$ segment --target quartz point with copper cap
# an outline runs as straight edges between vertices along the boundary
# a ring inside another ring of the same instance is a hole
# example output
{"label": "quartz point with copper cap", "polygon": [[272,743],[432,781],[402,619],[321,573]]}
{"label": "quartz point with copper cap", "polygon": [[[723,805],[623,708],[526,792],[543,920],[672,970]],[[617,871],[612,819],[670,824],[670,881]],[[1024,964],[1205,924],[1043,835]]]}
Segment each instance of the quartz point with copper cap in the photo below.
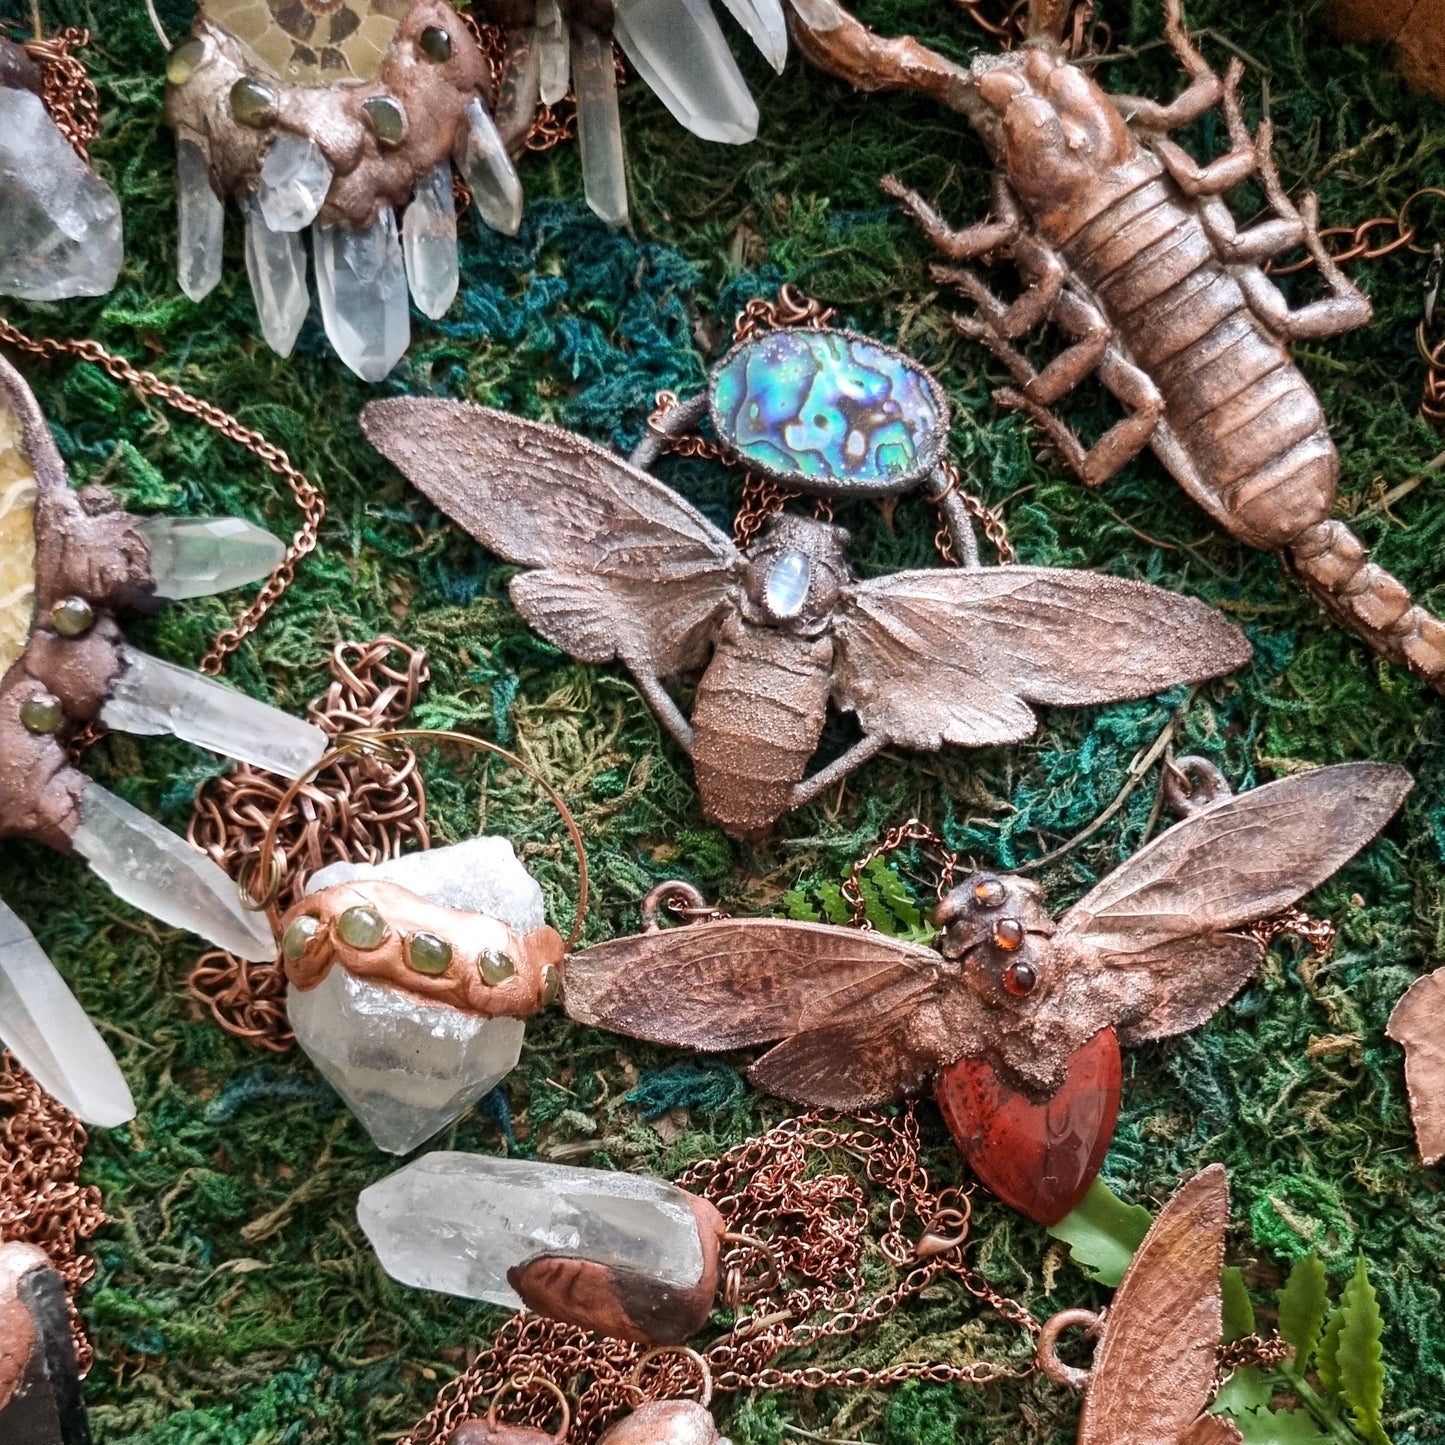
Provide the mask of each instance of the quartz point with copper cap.
{"label": "quartz point with copper cap", "polygon": [[410,338],[407,279],[395,216],[390,207],[383,207],[375,223],[357,232],[341,226],[317,225],[311,231],[318,294],[326,333],[341,360],[361,379],[375,383],[385,378],[405,352]]}
{"label": "quartz point with copper cap", "polygon": [[314,221],[325,201],[335,171],[312,139],[283,131],[273,140],[262,164],[256,195],[257,205],[268,228],[277,232],[299,232]]}
{"label": "quartz point with copper cap", "polygon": [[440,164],[419,183],[403,216],[402,236],[405,267],[412,298],[418,309],[430,318],[438,319],[446,313],[455,297],[459,284],[459,269],[457,245],[457,222],[450,164]]}
{"label": "quartz point with copper cap", "polygon": [[577,100],[578,141],[583,171],[585,196],[590,209],[607,224],[619,227],[627,222],[628,210],[624,159],[612,45],[588,26],[578,22],[571,27],[571,74]]}
{"label": "quartz point with copper cap", "polygon": [[[517,1064],[526,1028],[523,1018],[479,1016],[447,1003],[432,1002],[401,987],[356,976],[337,961],[314,988],[288,987],[287,1010],[297,1042],[361,1121],[379,1149],[396,1154],[409,1153],[469,1109]],[[315,873],[308,882],[308,896],[349,881],[374,880],[397,884],[429,902],[496,918],[522,934],[546,925],[541,890],[504,838],[482,837],[447,847],[405,855],[376,865],[334,864]]]}
{"label": "quartz point with copper cap", "polygon": [[524,1302],[508,1282],[508,1270],[543,1256],[587,1260],[628,1274],[645,1276],[681,1291],[694,1290],[702,1279],[706,1265],[693,1198],[672,1184],[636,1174],[440,1150],[425,1155],[360,1193],[357,1218],[388,1274],[402,1283],[517,1309]]}
{"label": "quartz point with copper cap", "polygon": [[177,279],[184,294],[195,303],[203,300],[220,281],[223,268],[224,204],[213,188],[206,154],[199,142],[182,136],[177,142],[176,170],[178,221],[178,246]]}
{"label": "quartz point with copper cap", "polygon": [[460,135],[457,154],[458,166],[472,192],[473,202],[483,221],[493,230],[508,236],[515,235],[520,226],[523,212],[523,195],[520,182],[505,145],[491,116],[479,100],[472,100],[465,109],[465,131]]}
{"label": "quartz point with copper cap", "polygon": [[156,515],[137,519],[134,525],[147,547],[155,597],[167,600],[182,600],[215,594],[269,576],[285,557],[286,544],[269,532],[239,517],[189,517]]}
{"label": "quartz point with copper cap", "polygon": [[264,338],[273,351],[283,358],[290,355],[310,307],[310,298],[306,278],[306,253],[300,237],[297,233],[273,231],[266,223],[253,195],[245,200],[245,258],[250,285]]}

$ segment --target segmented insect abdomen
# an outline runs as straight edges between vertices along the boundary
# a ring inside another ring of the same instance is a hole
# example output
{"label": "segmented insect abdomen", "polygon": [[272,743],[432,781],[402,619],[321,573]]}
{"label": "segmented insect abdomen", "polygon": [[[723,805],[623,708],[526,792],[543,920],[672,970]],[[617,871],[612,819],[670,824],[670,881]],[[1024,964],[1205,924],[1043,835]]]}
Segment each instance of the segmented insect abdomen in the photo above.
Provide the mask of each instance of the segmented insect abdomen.
{"label": "segmented insect abdomen", "polygon": [[1062,244],[1063,253],[1102,306],[1128,356],[1151,377],[1165,401],[1165,420],[1196,475],[1179,480],[1236,536],[1257,548],[1279,548],[1331,513],[1339,464],[1318,400],[1286,349],[1250,308],[1239,285],[1220,262],[1200,222],[1163,176],[1155,175],[1109,205]]}
{"label": "segmented insect abdomen", "polygon": [[825,720],[830,684],[833,642],[827,636],[811,639],[751,625],[734,616],[725,624],[697,691],[691,719],[695,732],[693,759],[696,779],[706,811],[730,833],[741,835],[765,830],[790,808],[793,788],[804,776]]}

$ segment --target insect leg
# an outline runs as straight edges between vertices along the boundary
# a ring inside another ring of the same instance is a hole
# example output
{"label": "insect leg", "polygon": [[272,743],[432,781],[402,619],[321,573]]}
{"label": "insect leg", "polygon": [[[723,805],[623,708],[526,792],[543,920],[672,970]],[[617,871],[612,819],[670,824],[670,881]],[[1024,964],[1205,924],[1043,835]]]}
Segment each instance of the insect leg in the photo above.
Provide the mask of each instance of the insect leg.
{"label": "insect leg", "polygon": [[1238,98],[1238,86],[1244,72],[1243,63],[1235,57],[1230,63],[1224,80],[1223,107],[1231,142],[1230,151],[1211,162],[1201,165],[1178,144],[1165,138],[1155,140],[1153,148],[1177,184],[1188,196],[1216,195],[1237,186],[1257,170],[1259,163],[1258,150],[1243,121]]}
{"label": "insect leg", "polygon": [[1167,105],[1144,97],[1116,95],[1110,97],[1124,119],[1150,131],[1167,132],[1191,123],[1219,103],[1223,92],[1221,80],[1190,40],[1183,22],[1182,0],[1164,0],[1165,37],[1190,77],[1189,86]]}
{"label": "insect leg", "polygon": [[951,228],[935,208],[891,175],[885,175],[880,182],[880,189],[898,202],[905,212],[943,254],[954,260],[971,260],[1010,249],[1024,232],[1024,221],[1012,192],[1003,178],[996,173],[992,190],[991,211],[997,218],[956,230]]}
{"label": "insect leg", "polygon": [[691,755],[694,738],[694,729],[657,677],[633,669],[633,676],[644,697],[652,707],[665,728],[684,751]]}
{"label": "insect leg", "polygon": [[853,745],[834,761],[794,786],[789,802],[789,809],[796,809],[812,801],[878,753],[887,743],[889,739],[869,733]]}

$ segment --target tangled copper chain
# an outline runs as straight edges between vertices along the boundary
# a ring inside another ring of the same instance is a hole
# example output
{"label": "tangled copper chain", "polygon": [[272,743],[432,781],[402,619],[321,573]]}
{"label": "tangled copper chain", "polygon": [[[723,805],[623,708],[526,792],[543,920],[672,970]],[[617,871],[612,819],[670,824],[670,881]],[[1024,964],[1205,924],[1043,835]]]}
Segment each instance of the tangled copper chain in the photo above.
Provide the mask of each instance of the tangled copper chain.
{"label": "tangled copper chain", "polygon": [[225,660],[254,631],[294,579],[296,565],[316,548],[326,502],[320,490],[294,465],[286,451],[267,440],[261,432],[245,426],[231,414],[111,352],[94,339],[32,339],[7,320],[0,318],[0,342],[28,355],[48,361],[64,356],[91,362],[106,372],[112,379],[203,423],[253,453],[270,471],[285,480],[302,514],[302,525],[294,535],[283,558],[246,609],[231,627],[222,632],[198,665],[203,674],[218,675]]}
{"label": "tangled copper chain", "polygon": [[[336,860],[377,862],[400,853],[406,840],[429,847],[424,787],[414,752],[396,745],[382,756],[372,752],[348,754],[308,783],[276,826],[285,875],[266,913],[273,926],[301,892],[308,875]],[[308,718],[334,740],[352,732],[384,730],[407,717],[429,675],[425,651],[383,636],[368,643],[344,642],[333,649],[330,665],[333,680],[327,692],[309,703]],[[284,1053],[294,1042],[285,1013],[285,972],[276,961],[251,962],[217,949],[202,956],[190,974],[189,985],[223,1029],[267,1051]],[[187,837],[239,881],[241,861],[251,856],[269,827],[285,789],[284,779],[242,764],[198,790]]]}
{"label": "tangled copper chain", "polygon": [[87,1134],[79,1120],[54,1099],[7,1053],[0,1051],[0,1240],[31,1243],[44,1251],[65,1282],[70,1302],[70,1319],[80,1373],[88,1371],[93,1355],[74,1306],[74,1294],[95,1272],[94,1260],[79,1252],[81,1243],[94,1235],[105,1220],[99,1188],[78,1183]]}
{"label": "tangled copper chain", "polygon": [[48,39],[35,38],[22,44],[23,51],[41,66],[43,103],[60,131],[82,159],[89,163],[89,146],[99,133],[101,124],[97,88],[74,51],[89,44],[91,36],[87,28],[67,27]]}
{"label": "tangled copper chain", "polygon": [[[733,345],[752,340],[768,331],[798,327],[816,329],[830,325],[836,313],[791,283],[784,283],[774,301],[758,298],[749,301],[734,321]],[[747,471],[734,524],[734,544],[744,550],[762,530],[768,518],[800,495],[770,477]],[[656,393],[654,410],[647,419],[647,429],[662,441],[664,450],[686,457],[705,458],[730,466],[740,465],[734,453],[719,443],[695,434],[675,436],[663,431],[663,420],[680,402],[675,392],[664,390]],[[942,465],[948,481],[943,491],[929,500],[936,504],[951,491],[956,491],[969,514],[979,521],[1003,563],[1013,563],[1017,558],[1002,520],[979,499],[962,488],[960,472],[951,461]],[[956,564],[948,528],[941,523],[933,541],[946,563]],[[831,521],[834,509],[825,497],[815,501],[815,514]]]}
{"label": "tangled copper chain", "polygon": [[866,903],[861,884],[862,873],[875,861],[888,856],[908,843],[920,843],[933,848],[941,854],[936,894],[940,900],[952,888],[957,864],[957,855],[952,852],[938,833],[917,818],[909,818],[905,823],[890,828],[881,841],[851,865],[849,874],[839,890],[850,909],[850,925],[871,932],[872,924],[866,920]]}
{"label": "tangled copper chain", "polygon": [[[730,1330],[702,1352],[717,1392],[769,1389],[884,1386],[910,1380],[977,1385],[1031,1376],[1038,1324],[1021,1304],[995,1291],[963,1261],[970,1223],[969,1197],[953,1188],[936,1189],[920,1159],[919,1126],[911,1104],[896,1118],[864,1113],[848,1121],[814,1112],[789,1120],[719,1156],[693,1164],[676,1182],[713,1202],[730,1229],[760,1239],[778,1262],[777,1279],[736,1309]],[[571,1445],[588,1445],[615,1414],[648,1399],[678,1397],[690,1388],[688,1365],[681,1355],[658,1361],[643,1390],[630,1383],[644,1348],[522,1312],[507,1322],[488,1349],[459,1377],[445,1385],[431,1411],[414,1428],[401,1445],[443,1443],[462,1420],[484,1412],[484,1402],[508,1380],[535,1377],[577,1390]],[[773,1363],[785,1352],[857,1334],[945,1276],[954,1278],[986,1306],[1018,1326],[1030,1345],[1029,1359],[1016,1366],[985,1359],[953,1364],[914,1360],[882,1368],[779,1367]],[[872,1233],[872,1193],[889,1195],[885,1227],[875,1244],[896,1282],[864,1305],[863,1265]],[[541,1390],[525,1394],[514,1423],[542,1423],[554,1404]],[[745,1244],[722,1262],[730,1270],[742,1267]],[[862,1178],[834,1163],[845,1158],[862,1164]]]}

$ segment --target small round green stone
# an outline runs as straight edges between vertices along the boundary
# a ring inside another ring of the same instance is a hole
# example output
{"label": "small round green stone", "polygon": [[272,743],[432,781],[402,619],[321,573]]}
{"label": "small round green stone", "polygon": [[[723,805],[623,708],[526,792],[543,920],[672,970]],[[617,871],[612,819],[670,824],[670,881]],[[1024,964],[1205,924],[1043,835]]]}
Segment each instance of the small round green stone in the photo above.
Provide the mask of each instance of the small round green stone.
{"label": "small round green stone", "polygon": [[425,58],[439,65],[449,60],[453,53],[453,46],[451,37],[447,30],[439,26],[427,26],[422,31],[418,39],[418,47]]}
{"label": "small round green stone", "polygon": [[65,718],[60,700],[49,693],[42,693],[25,700],[19,710],[20,721],[27,730],[36,734],[49,734],[55,732]]}
{"label": "small round green stone", "polygon": [[488,949],[480,955],[480,969],[483,980],[488,986],[496,986],[515,976],[515,964],[504,954]]}
{"label": "small round green stone", "polygon": [[58,601],[51,610],[51,618],[55,631],[64,637],[71,638],[81,636],[91,628],[95,619],[93,608],[85,599],[73,596]]}
{"label": "small round green stone", "polygon": [[235,82],[229,94],[230,108],[235,121],[250,128],[259,129],[266,127],[276,119],[278,96],[270,86],[249,77],[243,77]]}
{"label": "small round green stone", "polygon": [[204,58],[205,48],[199,39],[190,39],[177,46],[168,56],[166,64],[166,79],[171,85],[181,86],[188,82]]}
{"label": "small round green stone", "polygon": [[408,961],[412,969],[422,974],[434,976],[445,973],[451,964],[453,956],[452,946],[445,940],[436,935],[425,932],[419,932],[412,935],[408,943]]}
{"label": "small round green stone", "polygon": [[385,147],[393,147],[402,143],[406,130],[406,117],[402,106],[391,96],[381,95],[372,97],[363,102],[363,106],[379,143]]}
{"label": "small round green stone", "polygon": [[560,993],[562,982],[562,975],[560,969],[554,965],[547,965],[543,971],[543,982],[542,1003],[544,1007],[549,1007],[555,1003]]}
{"label": "small round green stone", "polygon": [[364,951],[369,951],[379,947],[387,932],[386,923],[376,909],[359,904],[343,911],[337,923],[337,931],[343,942],[352,947]]}
{"label": "small round green stone", "polygon": [[282,951],[287,961],[296,961],[300,959],[308,946],[320,930],[320,923],[316,917],[308,915],[299,915],[287,927],[282,938]]}

